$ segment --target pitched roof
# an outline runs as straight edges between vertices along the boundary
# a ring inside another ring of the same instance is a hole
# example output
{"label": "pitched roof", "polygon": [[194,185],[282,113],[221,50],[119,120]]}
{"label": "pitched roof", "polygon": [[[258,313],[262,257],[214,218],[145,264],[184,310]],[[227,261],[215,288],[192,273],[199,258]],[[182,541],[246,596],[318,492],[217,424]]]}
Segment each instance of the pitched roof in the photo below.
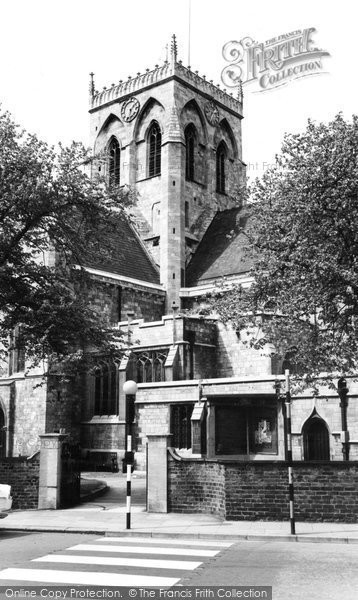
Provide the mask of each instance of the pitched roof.
{"label": "pitched roof", "polygon": [[159,285],[160,281],[159,271],[140,239],[126,218],[123,215],[118,218],[118,224],[115,231],[109,231],[107,235],[106,245],[111,247],[113,251],[111,255],[107,255],[102,249],[95,258],[87,259],[85,266],[91,268],[126,277],[139,280],[148,283]]}
{"label": "pitched roof", "polygon": [[186,286],[190,287],[199,285],[213,279],[245,273],[249,271],[253,265],[253,259],[247,249],[248,239],[245,233],[249,217],[247,209],[243,208],[233,208],[216,213],[188,266],[186,272]]}

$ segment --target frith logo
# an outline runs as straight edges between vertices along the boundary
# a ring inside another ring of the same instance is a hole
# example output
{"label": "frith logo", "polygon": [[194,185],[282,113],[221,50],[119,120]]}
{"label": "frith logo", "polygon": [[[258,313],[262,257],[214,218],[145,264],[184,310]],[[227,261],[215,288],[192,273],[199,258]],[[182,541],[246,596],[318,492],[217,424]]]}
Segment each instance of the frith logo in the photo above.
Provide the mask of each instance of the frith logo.
{"label": "frith logo", "polygon": [[222,51],[224,59],[231,64],[224,67],[221,78],[226,87],[235,87],[241,84],[257,83],[260,92],[275,88],[286,84],[294,79],[323,73],[322,58],[330,56],[328,52],[315,47],[311,36],[316,28],[310,28],[281,35],[262,43],[258,43],[248,36],[239,41],[231,41],[225,44]]}

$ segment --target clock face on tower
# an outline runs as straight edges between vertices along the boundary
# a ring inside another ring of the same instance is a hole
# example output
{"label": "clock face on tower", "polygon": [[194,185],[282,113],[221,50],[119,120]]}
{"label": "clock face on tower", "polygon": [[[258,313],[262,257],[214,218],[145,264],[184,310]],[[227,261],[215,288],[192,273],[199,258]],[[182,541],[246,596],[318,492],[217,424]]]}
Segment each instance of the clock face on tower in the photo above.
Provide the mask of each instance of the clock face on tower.
{"label": "clock face on tower", "polygon": [[209,101],[205,104],[204,108],[205,114],[207,119],[209,123],[215,126],[218,124],[219,120],[219,112],[217,108],[214,103],[215,102]]}
{"label": "clock face on tower", "polygon": [[140,106],[140,104],[137,98],[133,97],[132,97],[122,103],[121,112],[122,119],[126,122],[130,122],[137,116]]}

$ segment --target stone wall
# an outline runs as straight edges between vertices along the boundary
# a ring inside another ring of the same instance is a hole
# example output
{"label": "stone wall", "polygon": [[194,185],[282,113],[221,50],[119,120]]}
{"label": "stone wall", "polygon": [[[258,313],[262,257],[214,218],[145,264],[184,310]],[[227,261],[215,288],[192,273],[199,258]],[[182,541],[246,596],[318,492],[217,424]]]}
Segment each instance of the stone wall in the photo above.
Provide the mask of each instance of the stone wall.
{"label": "stone wall", "polygon": [[0,460],[0,483],[11,485],[11,493],[13,500],[12,509],[37,509],[38,505],[39,485],[39,472],[40,468],[39,453],[32,458],[4,458]]}
{"label": "stone wall", "polygon": [[256,376],[260,377],[272,374],[272,359],[268,350],[264,348],[260,351],[251,347],[247,340],[241,338],[232,327],[230,323],[226,324],[217,321],[218,335],[217,366],[218,376],[222,377],[243,376]]}
{"label": "stone wall", "polygon": [[[210,512],[223,516],[228,520],[289,520],[288,482],[287,464],[283,462],[225,462],[183,459],[180,461],[169,458],[169,507],[174,512]],[[295,462],[294,466],[295,516],[298,521],[325,522],[358,522],[358,504],[357,500],[358,482],[358,462],[303,463]]]}
{"label": "stone wall", "polygon": [[[311,396],[301,396],[293,398],[292,407],[292,434],[293,460],[304,460],[303,430],[305,424],[314,411],[324,420],[327,425],[329,434],[330,458],[333,461],[342,461],[342,446],[340,434],[342,428],[340,403],[338,394],[331,390],[326,390],[322,389],[321,395],[314,398]],[[358,417],[358,404],[355,398],[350,398],[349,401],[350,412],[347,421],[351,439],[355,438],[354,432],[356,420]],[[357,457],[355,453],[357,446],[351,443],[350,448],[351,459],[356,461]],[[354,409],[356,413],[354,416]]]}
{"label": "stone wall", "polygon": [[7,443],[6,455],[11,457],[31,455],[40,448],[39,435],[45,431],[46,409],[46,385],[40,377],[36,377],[20,375],[11,380],[10,378],[1,382],[0,389],[0,404],[5,415],[5,419]]}
{"label": "stone wall", "polygon": [[[168,315],[163,317],[162,317],[157,321],[152,320],[150,321],[136,320],[131,321],[130,328],[131,338],[134,346],[150,347],[151,346],[164,346],[173,344],[173,315]],[[175,321],[176,340],[183,340],[183,318],[176,318]],[[119,326],[126,336],[128,332],[128,321],[119,322]]]}
{"label": "stone wall", "polygon": [[[216,322],[206,319],[189,317],[184,319],[184,330],[183,335],[185,340],[189,343],[192,338],[193,345],[191,350],[190,345],[187,343],[185,347],[184,374],[183,378],[190,379],[199,379],[213,377],[217,376],[217,329]],[[190,354],[192,351],[192,374],[190,367]]]}
{"label": "stone wall", "polygon": [[127,311],[133,311],[136,319],[143,319],[148,322],[159,320],[163,316],[165,298],[164,293],[141,286],[122,282],[119,286],[118,281],[112,280],[109,273],[107,277],[94,276],[87,290],[88,300],[92,307],[111,325],[117,325],[118,322],[127,320]]}
{"label": "stone wall", "polygon": [[81,433],[81,446],[84,451],[92,449],[95,450],[104,450],[124,454],[125,437],[125,427],[124,423],[114,422],[101,423],[99,422],[94,422],[92,423],[83,423]]}
{"label": "stone wall", "polygon": [[135,438],[136,458],[137,464],[139,469],[145,469],[146,453],[147,435],[154,434],[162,435],[170,433],[170,408],[169,404],[145,404],[136,406],[136,423]]}
{"label": "stone wall", "polygon": [[80,439],[81,406],[83,391],[85,388],[83,380],[84,378],[79,375],[76,377],[72,376],[63,381],[58,377],[50,376],[47,381],[46,414],[46,433],[51,433],[62,430],[69,436],[68,441],[72,443],[78,443]]}

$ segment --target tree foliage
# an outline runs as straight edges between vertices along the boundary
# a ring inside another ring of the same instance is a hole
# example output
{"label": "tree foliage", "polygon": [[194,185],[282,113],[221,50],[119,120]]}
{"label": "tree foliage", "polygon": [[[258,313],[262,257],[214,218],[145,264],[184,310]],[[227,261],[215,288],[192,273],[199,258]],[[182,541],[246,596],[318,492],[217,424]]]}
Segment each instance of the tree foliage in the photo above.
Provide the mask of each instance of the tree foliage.
{"label": "tree foliage", "polygon": [[131,194],[105,184],[103,180],[90,178],[85,172],[92,159],[87,151],[80,143],[74,143],[69,147],[52,148],[36,137],[20,130],[7,112],[0,115],[0,340],[5,356],[8,349],[10,333],[20,324],[21,337],[16,339],[26,352],[27,357],[35,363],[46,358],[69,359],[81,356],[88,347],[114,347],[116,339],[106,320],[89,305],[86,291],[88,277],[82,266],[97,253],[111,254],[111,248],[106,241],[108,232],[115,230],[118,218],[124,207],[132,201]]}
{"label": "tree foliage", "polygon": [[357,371],[358,324],[358,117],[354,115],[350,123],[339,114],[328,124],[310,122],[303,133],[286,135],[275,166],[266,172],[261,180],[256,181],[251,191],[250,224],[247,230],[249,252],[255,253],[254,282],[250,289],[235,288],[216,299],[214,305],[223,318],[232,321],[238,329],[261,325],[260,336],[250,338],[253,345],[260,347],[268,343],[273,344],[279,357],[290,359],[290,369],[302,374],[316,374],[324,372],[338,372],[346,374]]}

